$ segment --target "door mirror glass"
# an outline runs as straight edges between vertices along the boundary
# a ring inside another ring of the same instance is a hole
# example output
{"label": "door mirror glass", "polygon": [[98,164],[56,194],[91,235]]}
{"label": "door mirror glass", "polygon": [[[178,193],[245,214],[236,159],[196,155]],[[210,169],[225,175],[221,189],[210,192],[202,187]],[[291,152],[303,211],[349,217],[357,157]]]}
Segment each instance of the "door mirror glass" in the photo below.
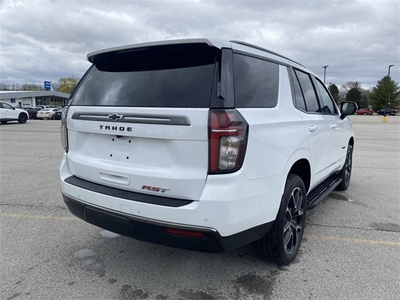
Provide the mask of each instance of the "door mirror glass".
{"label": "door mirror glass", "polygon": [[355,114],[358,108],[357,104],[355,102],[347,101],[343,101],[345,102],[341,102],[340,106],[342,115],[341,114],[341,119],[344,119],[346,116]]}

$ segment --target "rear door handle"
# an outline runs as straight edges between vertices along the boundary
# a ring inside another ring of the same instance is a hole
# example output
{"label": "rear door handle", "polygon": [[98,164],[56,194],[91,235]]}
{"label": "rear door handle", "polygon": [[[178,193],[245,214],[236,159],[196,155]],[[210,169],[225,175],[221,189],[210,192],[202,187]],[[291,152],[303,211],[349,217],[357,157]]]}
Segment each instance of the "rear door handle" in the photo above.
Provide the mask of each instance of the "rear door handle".
{"label": "rear door handle", "polygon": [[314,125],[310,125],[308,128],[309,131],[311,132],[315,132],[318,128],[318,126]]}

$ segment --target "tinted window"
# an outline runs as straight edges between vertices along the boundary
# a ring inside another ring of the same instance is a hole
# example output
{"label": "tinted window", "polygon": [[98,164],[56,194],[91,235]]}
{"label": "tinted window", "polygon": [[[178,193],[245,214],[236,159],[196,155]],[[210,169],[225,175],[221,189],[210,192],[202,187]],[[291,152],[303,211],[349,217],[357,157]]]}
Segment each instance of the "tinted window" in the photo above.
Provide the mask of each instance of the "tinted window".
{"label": "tinted window", "polygon": [[13,106],[10,105],[6,103],[2,103],[2,107],[6,109],[13,109]]}
{"label": "tinted window", "polygon": [[304,111],[306,111],[306,108],[304,99],[299,82],[297,77],[293,70],[291,70],[292,77],[293,81],[294,90],[295,102],[295,107]]}
{"label": "tinted window", "polygon": [[278,64],[248,56],[238,54],[234,54],[234,72],[235,94],[235,107],[274,107],[277,103],[279,83],[279,68]]}
{"label": "tinted window", "polygon": [[319,112],[320,110],[317,98],[311,80],[310,76],[308,74],[298,70],[295,70],[295,72],[299,81],[304,99],[305,99],[307,112]]}
{"label": "tinted window", "polygon": [[317,79],[316,80],[316,84],[318,92],[320,98],[321,106],[321,112],[327,114],[335,114],[336,112],[335,106],[332,99],[331,98],[324,85]]}
{"label": "tinted window", "polygon": [[72,105],[117,106],[164,107],[209,107],[217,49],[202,45],[193,45],[163,46],[132,50],[128,52],[108,54],[98,59],[87,74],[84,80],[75,93]]}

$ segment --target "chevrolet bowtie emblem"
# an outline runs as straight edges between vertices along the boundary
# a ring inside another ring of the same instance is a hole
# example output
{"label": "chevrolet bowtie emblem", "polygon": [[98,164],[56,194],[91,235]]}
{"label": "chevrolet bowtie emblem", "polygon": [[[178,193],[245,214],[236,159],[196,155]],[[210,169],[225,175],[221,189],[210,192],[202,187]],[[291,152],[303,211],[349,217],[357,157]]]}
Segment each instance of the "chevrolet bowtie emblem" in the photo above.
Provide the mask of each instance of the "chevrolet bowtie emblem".
{"label": "chevrolet bowtie emblem", "polygon": [[121,120],[123,117],[123,115],[120,115],[116,113],[115,113],[108,115],[108,116],[107,118],[112,120],[113,121]]}

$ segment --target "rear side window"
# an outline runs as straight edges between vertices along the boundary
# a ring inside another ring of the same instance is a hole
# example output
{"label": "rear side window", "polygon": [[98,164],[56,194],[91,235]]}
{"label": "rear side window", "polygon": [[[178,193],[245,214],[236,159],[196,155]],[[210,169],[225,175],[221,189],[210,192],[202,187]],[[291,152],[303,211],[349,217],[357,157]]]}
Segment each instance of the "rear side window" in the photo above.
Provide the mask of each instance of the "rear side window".
{"label": "rear side window", "polygon": [[295,107],[303,111],[307,111],[304,99],[300,85],[298,80],[293,70],[293,69],[290,70],[293,81],[294,90],[295,102]]}
{"label": "rear side window", "polygon": [[320,112],[320,108],[319,106],[317,97],[310,77],[308,74],[298,70],[295,70],[295,72],[299,81],[304,99],[306,104],[306,108],[307,112],[316,113],[316,112]]}
{"label": "rear side window", "polygon": [[316,85],[320,99],[322,108],[321,109],[321,113],[328,114],[334,114],[337,112],[335,108],[335,106],[332,99],[326,89],[324,85],[317,79],[316,80]]}
{"label": "rear side window", "polygon": [[260,59],[235,53],[233,57],[234,71],[235,97],[235,107],[275,107],[277,103],[279,83],[279,65],[275,63]]}
{"label": "rear side window", "polygon": [[104,54],[103,57],[99,57],[87,74],[74,95],[72,105],[89,106],[123,106],[146,107],[208,107],[210,102],[214,71],[217,54],[217,49],[201,44],[191,44],[189,45],[171,45],[128,50],[121,53]]}

